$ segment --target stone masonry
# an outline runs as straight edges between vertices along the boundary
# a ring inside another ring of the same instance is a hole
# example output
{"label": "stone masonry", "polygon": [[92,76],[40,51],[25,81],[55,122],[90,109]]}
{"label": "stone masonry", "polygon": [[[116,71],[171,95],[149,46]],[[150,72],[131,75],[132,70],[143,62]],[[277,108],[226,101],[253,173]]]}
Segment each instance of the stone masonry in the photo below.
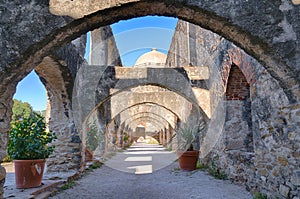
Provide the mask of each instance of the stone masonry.
{"label": "stone masonry", "polygon": [[[48,160],[51,169],[61,171],[70,169],[77,171],[85,167],[85,134],[81,125],[92,110],[96,113],[95,117],[103,128],[113,119],[116,125],[109,126],[109,145],[127,134],[120,134],[131,129],[122,122],[119,117],[111,118],[111,107],[107,105],[104,109],[97,109],[102,103],[110,102],[111,97],[138,86],[158,84],[184,97],[193,105],[182,111],[181,115],[188,113],[188,118],[205,126],[206,131],[200,132],[201,161],[216,165],[217,169],[226,173],[231,180],[243,184],[250,190],[265,193],[272,198],[299,198],[300,186],[299,136],[300,128],[300,96],[299,81],[300,63],[299,48],[300,26],[299,4],[297,0],[291,0],[215,1],[193,0],[189,1],[175,0],[125,0],[67,1],[63,0],[19,1],[6,1],[0,1],[0,46],[1,52],[0,71],[0,160],[5,158],[12,111],[12,98],[18,82],[35,68],[47,90],[50,106],[49,128],[56,132],[59,138],[54,156]],[[116,66],[121,64],[108,25],[118,21],[146,15],[159,15],[179,17],[187,22],[179,21],[168,56],[166,65],[172,70],[165,68],[160,71],[161,82],[155,79],[156,71],[151,69],[146,70],[151,78],[138,78],[134,81],[121,80],[116,83],[117,75],[131,72]],[[98,29],[94,35],[112,39],[99,43],[101,51],[95,50],[103,59],[94,61],[97,66],[90,66],[83,58],[85,47],[85,33]],[[191,79],[192,70],[185,70],[181,67],[202,68],[209,71],[205,78]],[[0,199],[3,194],[3,186],[6,173],[0,166]],[[165,120],[147,114],[147,121],[164,124]],[[170,124],[158,134],[165,144]],[[87,93],[92,93],[85,105],[80,99]],[[90,81],[90,74],[101,81]],[[179,83],[173,80],[177,77],[184,79]],[[209,99],[209,105],[202,102]],[[169,129],[175,133],[176,129]]]}
{"label": "stone masonry", "polygon": [[[173,39],[177,43],[173,43],[169,52],[168,61],[169,65],[181,63],[187,61],[191,65],[205,65],[209,67],[210,71],[219,70],[223,70],[223,74],[218,78],[210,78],[208,85],[219,85],[218,88],[223,88],[223,96],[220,98],[224,101],[225,107],[225,120],[224,127],[215,146],[202,160],[210,165],[215,163],[219,170],[226,173],[229,179],[238,183],[244,184],[248,190],[265,193],[272,198],[297,198],[299,195],[299,187],[293,176],[297,176],[299,171],[299,157],[296,152],[299,151],[299,132],[299,117],[295,115],[299,110],[299,104],[290,105],[288,98],[276,80],[255,60],[231,43],[208,31],[187,23],[180,21],[177,26],[175,35]],[[189,41],[195,43],[190,45],[198,46],[194,52],[188,49],[186,38],[197,38]],[[214,90],[214,86],[210,91],[214,99],[218,98],[220,90]],[[181,36],[188,34],[193,36],[185,37]],[[204,150],[203,145],[207,146],[204,141],[201,148]],[[213,108],[213,114],[217,109],[218,108]],[[219,103],[215,99],[213,103]],[[189,56],[185,52],[190,52]],[[216,105],[212,104],[213,107],[217,107]]]}

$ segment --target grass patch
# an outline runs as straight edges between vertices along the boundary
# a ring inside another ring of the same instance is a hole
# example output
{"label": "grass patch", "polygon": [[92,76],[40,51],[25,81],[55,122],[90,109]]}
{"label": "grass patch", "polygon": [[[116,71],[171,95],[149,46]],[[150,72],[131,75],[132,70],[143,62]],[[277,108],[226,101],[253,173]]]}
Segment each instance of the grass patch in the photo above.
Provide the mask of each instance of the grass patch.
{"label": "grass patch", "polygon": [[68,189],[76,185],[76,182],[74,181],[70,181],[60,187],[59,191],[63,191]]}
{"label": "grass patch", "polygon": [[228,179],[227,178],[226,174],[224,172],[217,170],[219,169],[214,169],[210,168],[208,169],[208,173],[217,179],[224,180]]}
{"label": "grass patch", "polygon": [[100,168],[103,164],[101,162],[97,161],[93,163],[90,167],[92,170]]}
{"label": "grass patch", "polygon": [[255,192],[253,196],[253,199],[267,199],[267,195],[263,194],[262,194],[259,192]]}
{"label": "grass patch", "polygon": [[203,164],[199,161],[197,163],[196,169],[203,170],[207,170],[209,167],[207,165]]}
{"label": "grass patch", "polygon": [[179,169],[181,168],[177,167],[172,169],[174,170],[172,171],[177,172],[181,170]]}
{"label": "grass patch", "polygon": [[207,171],[209,174],[217,179],[224,180],[228,179],[227,178],[226,174],[218,169],[216,167],[214,162],[213,161],[210,168],[208,165],[204,164],[199,161],[197,163],[196,169],[202,170],[203,171]]}

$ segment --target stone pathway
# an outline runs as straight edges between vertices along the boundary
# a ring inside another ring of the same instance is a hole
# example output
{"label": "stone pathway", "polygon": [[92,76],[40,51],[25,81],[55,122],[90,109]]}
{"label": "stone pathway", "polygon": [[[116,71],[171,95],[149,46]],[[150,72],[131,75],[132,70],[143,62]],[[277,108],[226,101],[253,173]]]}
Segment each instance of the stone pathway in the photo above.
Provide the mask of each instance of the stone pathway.
{"label": "stone pathway", "polygon": [[199,199],[252,199],[251,194],[239,186],[231,184],[230,181],[217,180],[210,176],[206,173],[199,170],[189,172],[179,171],[178,162],[173,162],[176,157],[173,153],[166,151],[159,145],[147,145],[140,143],[134,145],[123,153],[118,153],[108,161],[100,168],[95,170],[87,175],[76,181],[76,185],[69,189],[59,193],[51,198],[56,199],[69,199],[77,198],[92,199],[97,198],[102,199],[158,199],[186,199],[190,198]]}
{"label": "stone pathway", "polygon": [[[48,190],[53,188],[67,181],[68,178],[73,176],[75,174],[74,172],[54,173],[48,173],[46,172],[43,177],[42,184],[41,186],[35,188],[25,189],[17,189],[15,183],[15,176],[13,163],[3,163],[2,165],[6,170],[6,177],[4,187],[4,198],[28,199],[29,198],[43,198],[43,192],[48,192]],[[38,197],[34,197],[37,196],[38,194]]]}

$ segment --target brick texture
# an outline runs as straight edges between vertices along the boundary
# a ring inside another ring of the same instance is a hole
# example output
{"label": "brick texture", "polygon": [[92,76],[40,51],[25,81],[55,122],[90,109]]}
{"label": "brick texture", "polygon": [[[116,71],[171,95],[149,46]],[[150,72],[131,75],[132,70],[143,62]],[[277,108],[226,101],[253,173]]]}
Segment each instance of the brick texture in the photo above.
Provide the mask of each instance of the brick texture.
{"label": "brick texture", "polygon": [[229,100],[245,100],[249,94],[249,85],[247,82],[246,78],[238,66],[234,65],[232,65],[229,75],[227,88],[226,91],[226,99]]}

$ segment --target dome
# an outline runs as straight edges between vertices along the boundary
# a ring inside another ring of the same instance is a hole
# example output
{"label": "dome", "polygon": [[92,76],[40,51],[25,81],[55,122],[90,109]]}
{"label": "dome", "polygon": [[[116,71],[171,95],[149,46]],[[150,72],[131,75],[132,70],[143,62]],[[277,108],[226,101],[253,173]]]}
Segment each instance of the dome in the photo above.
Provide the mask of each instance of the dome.
{"label": "dome", "polygon": [[167,56],[163,53],[160,52],[155,49],[157,48],[153,48],[152,51],[148,52],[144,54],[139,57],[135,64],[135,67],[164,67],[166,62]]}

